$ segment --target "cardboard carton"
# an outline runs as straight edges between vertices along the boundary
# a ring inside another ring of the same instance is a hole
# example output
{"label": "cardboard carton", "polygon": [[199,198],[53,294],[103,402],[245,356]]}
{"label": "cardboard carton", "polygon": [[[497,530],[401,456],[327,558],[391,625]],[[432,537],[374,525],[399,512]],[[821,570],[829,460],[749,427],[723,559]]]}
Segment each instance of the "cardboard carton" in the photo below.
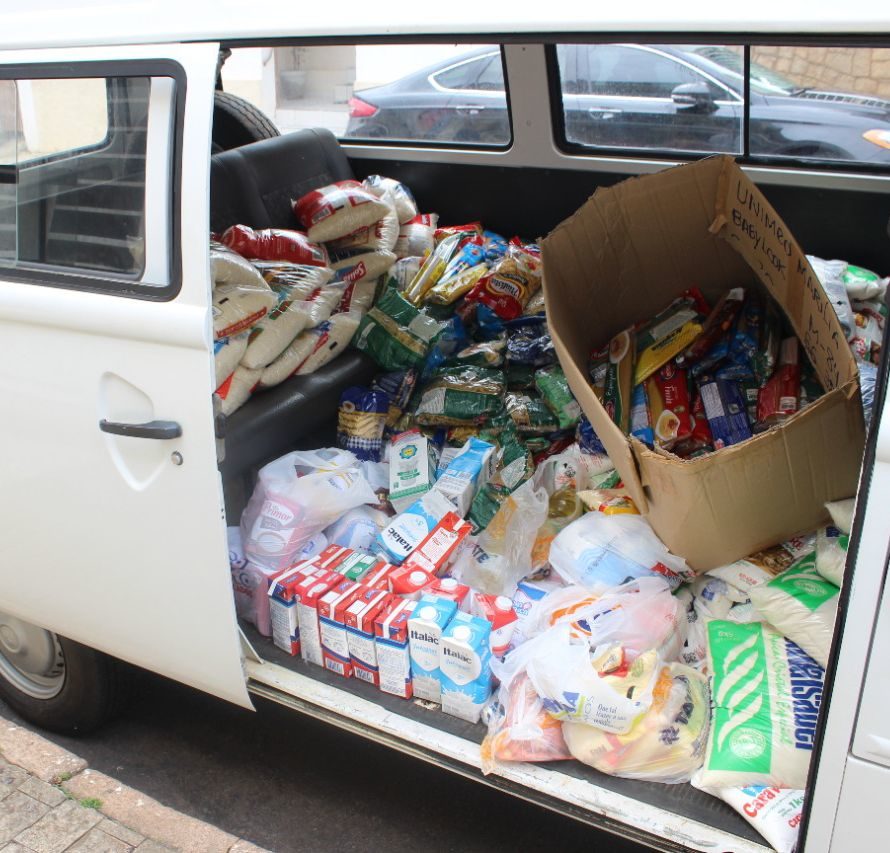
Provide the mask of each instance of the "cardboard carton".
{"label": "cardboard carton", "polygon": [[[722,565],[820,525],[827,519],[824,502],[851,496],[856,490],[864,443],[864,431],[857,368],[832,305],[795,239],[759,190],[730,157],[720,156],[623,182],[598,192],[543,240],[544,290],[551,335],[569,384],[607,450],[633,500],[668,547],[699,571]],[[733,286],[756,288],[773,298],[789,319],[827,394],[780,426],[742,442],[693,460],[683,460],[626,436],[609,418],[586,378],[589,353],[629,326],[654,316],[689,286],[698,286],[712,302]]]}

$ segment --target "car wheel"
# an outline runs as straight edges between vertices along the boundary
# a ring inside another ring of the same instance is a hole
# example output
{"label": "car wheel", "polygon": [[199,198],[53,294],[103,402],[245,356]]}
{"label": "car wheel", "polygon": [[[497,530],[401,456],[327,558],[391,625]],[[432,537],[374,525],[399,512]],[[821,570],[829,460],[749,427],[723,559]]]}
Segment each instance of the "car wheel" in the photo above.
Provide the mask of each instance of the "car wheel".
{"label": "car wheel", "polygon": [[257,141],[278,136],[280,132],[271,120],[261,111],[248,101],[233,94],[221,91],[215,91],[212,138],[214,152],[227,150]]}
{"label": "car wheel", "polygon": [[0,613],[0,698],[30,723],[48,730],[68,734],[83,734],[96,729],[119,708],[120,680],[116,662],[101,653],[19,619]]}

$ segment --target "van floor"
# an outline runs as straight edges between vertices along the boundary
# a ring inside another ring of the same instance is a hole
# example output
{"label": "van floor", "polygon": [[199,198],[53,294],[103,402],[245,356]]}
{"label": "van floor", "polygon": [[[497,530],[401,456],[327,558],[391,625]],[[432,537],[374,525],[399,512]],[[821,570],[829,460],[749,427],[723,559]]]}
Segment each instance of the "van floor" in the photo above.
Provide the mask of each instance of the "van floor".
{"label": "van floor", "polygon": [[[686,784],[673,785],[624,779],[604,774],[577,761],[551,762],[552,767],[564,774],[647,804],[720,829],[756,843],[766,845],[761,836],[740,816],[724,803]],[[432,708],[418,700],[411,701],[383,693],[370,685],[355,678],[345,679],[321,667],[305,663],[301,658],[291,656],[274,645],[270,638],[264,637],[251,625],[239,620],[240,627],[258,654],[266,661],[377,704],[388,711],[478,744],[482,742],[487,729],[481,724],[471,724]]]}

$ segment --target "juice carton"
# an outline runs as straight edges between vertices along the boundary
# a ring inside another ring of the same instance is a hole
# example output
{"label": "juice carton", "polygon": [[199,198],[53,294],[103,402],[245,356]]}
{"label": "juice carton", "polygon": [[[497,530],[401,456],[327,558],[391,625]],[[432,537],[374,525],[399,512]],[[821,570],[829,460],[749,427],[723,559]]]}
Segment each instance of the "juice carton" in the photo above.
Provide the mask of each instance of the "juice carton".
{"label": "juice carton", "polygon": [[509,650],[514,630],[518,619],[511,599],[505,596],[494,596],[476,592],[471,596],[470,613],[486,620],[491,624],[491,651],[494,656],[500,658]]}
{"label": "juice carton", "polygon": [[344,621],[344,611],[361,592],[363,588],[355,582],[347,579],[330,589],[319,598],[317,606],[323,665],[328,669],[347,678],[352,676],[352,667],[348,647],[347,636]]}
{"label": "juice carton", "polygon": [[441,702],[441,695],[439,675],[439,644],[443,631],[457,611],[457,605],[453,600],[428,595],[423,595],[408,622],[409,649],[411,662],[411,671],[415,696],[435,702]]}
{"label": "juice carton", "polygon": [[456,602],[459,610],[465,610],[469,603],[470,587],[460,584],[455,578],[438,578],[427,591],[431,594],[439,597],[448,598]]}
{"label": "juice carton", "polygon": [[409,566],[403,566],[395,569],[389,576],[390,591],[402,597],[417,600],[434,584],[435,578],[429,573],[422,569]]}
{"label": "juice carton", "polygon": [[443,574],[456,555],[460,547],[470,534],[472,527],[452,511],[442,518],[419,545],[407,557],[403,565],[420,568],[433,575]]}
{"label": "juice carton", "polygon": [[471,436],[435,483],[433,490],[448,498],[453,503],[461,517],[465,516],[479,488],[486,483],[494,471],[495,460],[494,445]]}
{"label": "juice carton", "polygon": [[389,576],[398,568],[390,563],[380,561],[362,577],[361,581],[362,585],[371,588],[389,591],[390,587]]}
{"label": "juice carton", "polygon": [[384,559],[391,563],[400,564],[429,534],[448,513],[453,512],[454,508],[450,501],[442,495],[431,491],[415,502],[407,509],[395,517],[379,534],[375,542],[375,551]]}
{"label": "juice carton", "polygon": [[381,691],[405,698],[411,698],[413,691],[411,673],[408,632],[408,621],[417,604],[415,601],[399,599],[393,595],[390,608],[382,610],[375,619],[374,624],[379,683]]}
{"label": "juice carton", "polygon": [[389,500],[397,512],[402,512],[432,488],[436,475],[437,455],[433,443],[418,430],[413,429],[395,435],[392,439],[389,457]]}
{"label": "juice carton", "polygon": [[343,618],[347,636],[347,644],[354,677],[379,687],[380,682],[375,641],[374,622],[378,615],[393,604],[393,596],[385,590],[363,588],[359,594],[344,611]]}
{"label": "juice carton", "polygon": [[317,607],[319,599],[331,589],[344,581],[343,575],[332,571],[327,572],[316,579],[301,590],[298,605],[298,614],[300,629],[300,653],[303,660],[321,666],[323,665],[323,660]]}
{"label": "juice carton", "polygon": [[440,677],[442,708],[444,712],[473,723],[478,722],[484,704],[491,694],[490,643],[491,625],[484,619],[461,612],[456,615],[445,629],[440,640]]}

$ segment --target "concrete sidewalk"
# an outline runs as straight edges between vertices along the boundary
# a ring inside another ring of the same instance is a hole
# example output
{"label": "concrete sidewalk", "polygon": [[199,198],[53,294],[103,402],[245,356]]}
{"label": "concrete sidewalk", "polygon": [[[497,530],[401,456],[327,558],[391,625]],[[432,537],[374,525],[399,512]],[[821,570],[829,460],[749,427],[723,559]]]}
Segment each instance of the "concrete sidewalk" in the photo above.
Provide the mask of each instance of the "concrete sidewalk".
{"label": "concrete sidewalk", "polygon": [[5,853],[102,853],[166,853],[170,851],[194,851],[198,853],[265,853],[262,849],[206,823],[171,809],[101,773],[88,769],[86,761],[30,731],[0,716],[0,852]]}

